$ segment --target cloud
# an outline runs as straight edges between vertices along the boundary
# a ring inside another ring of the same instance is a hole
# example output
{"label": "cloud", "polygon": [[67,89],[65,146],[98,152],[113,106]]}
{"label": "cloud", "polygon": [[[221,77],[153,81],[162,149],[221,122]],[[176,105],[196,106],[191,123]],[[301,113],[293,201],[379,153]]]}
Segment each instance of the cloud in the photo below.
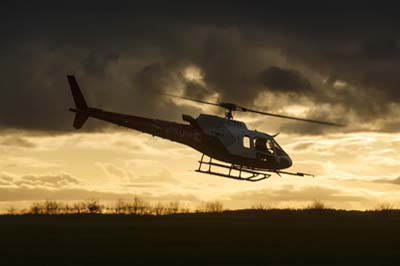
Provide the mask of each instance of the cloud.
{"label": "cloud", "polygon": [[83,184],[83,182],[67,174],[38,175],[26,175],[18,177],[6,174],[2,173],[4,174],[0,174],[0,180],[1,186],[6,186],[7,188],[11,187],[16,188],[23,188],[30,189],[34,188],[49,189],[58,189],[75,187]]}
{"label": "cloud", "polygon": [[132,174],[128,171],[122,168],[116,166],[110,163],[101,163],[99,162],[95,164],[97,165],[111,178],[115,180],[128,182],[132,177]]}
{"label": "cloud", "polygon": [[272,66],[267,69],[263,71],[259,74],[260,80],[262,84],[270,89],[283,92],[294,92],[299,93],[310,90],[312,87],[310,82],[297,71],[289,69],[284,69],[274,66]]}
{"label": "cloud", "polygon": [[129,182],[121,183],[121,187],[115,187],[111,188],[104,184],[100,186],[91,185],[67,174],[37,175],[32,175],[16,176],[5,173],[0,173],[0,201],[33,201],[50,199],[53,200],[83,200],[93,198],[102,200],[131,199],[136,195],[150,201],[189,201],[198,202],[200,201],[194,193],[184,192],[186,193],[171,190],[167,190],[163,192],[149,193],[141,188],[152,188],[153,192],[160,189],[160,182],[168,182],[172,180],[172,176],[164,171],[155,177],[151,176],[141,177],[135,178]]}
{"label": "cloud", "polygon": [[[83,200],[93,198],[105,200],[114,200],[128,195],[123,193],[119,194],[117,193],[107,192],[91,191],[83,189],[61,189],[51,190],[43,188],[0,188],[0,201],[28,201],[51,200]],[[133,197],[133,195],[129,195],[129,196]]]}
{"label": "cloud", "polygon": [[5,155],[0,161],[0,166],[4,168],[8,168],[9,167],[14,168],[18,168],[22,166],[25,168],[43,169],[48,168],[52,168],[59,167],[61,163],[57,162],[49,162],[42,160],[29,156],[25,156]]}
{"label": "cloud", "polygon": [[167,184],[174,185],[181,184],[181,180],[173,176],[170,172],[165,169],[163,169],[154,174],[146,176],[141,176],[131,179],[132,185],[133,187],[137,184],[144,183],[150,183]]}
{"label": "cloud", "polygon": [[[2,95],[0,99],[0,129],[14,128],[50,132],[70,131],[73,115],[66,110],[73,104],[65,77],[68,73],[77,75],[86,96],[91,104],[105,109],[166,119],[178,119],[181,112],[195,110],[188,107],[180,112],[171,107],[156,93],[177,90],[202,99],[209,93],[215,93],[221,101],[230,101],[252,106],[260,93],[267,91],[278,95],[278,105],[289,99],[293,104],[302,96],[315,103],[318,108],[307,116],[318,116],[319,106],[325,105],[329,113],[320,118],[349,120],[354,125],[369,122],[367,130],[394,132],[400,128],[393,120],[400,98],[398,87],[400,80],[400,45],[396,30],[400,25],[399,18],[388,5],[363,5],[331,3],[328,9],[325,4],[280,2],[272,3],[257,2],[251,5],[244,1],[231,2],[221,1],[212,5],[196,3],[188,4],[174,3],[110,5],[100,1],[95,8],[89,4],[81,4],[78,11],[68,3],[33,5],[4,4],[2,14],[2,59],[0,64]],[[188,82],[182,74],[189,66],[196,66],[203,75],[203,84]],[[308,133],[312,130],[297,123],[295,127],[282,127],[291,132]],[[107,125],[90,120],[83,130],[94,131]],[[18,27],[21,23],[28,24],[30,28]],[[39,12],[43,15],[39,18],[34,15]]]}
{"label": "cloud", "polygon": [[18,147],[23,148],[32,148],[36,147],[36,144],[25,138],[21,136],[15,135],[7,135],[5,136],[0,136],[0,146]]}
{"label": "cloud", "polygon": [[400,185],[400,177],[393,179],[376,179],[372,181],[378,183],[383,183],[396,185]]}
{"label": "cloud", "polygon": [[294,144],[292,148],[293,148],[293,150],[297,151],[301,151],[306,150],[314,145],[314,143],[312,142],[302,142]]}
{"label": "cloud", "polygon": [[239,199],[256,202],[272,202],[288,201],[286,202],[297,201],[301,202],[304,201],[311,201],[317,199],[324,201],[335,202],[360,201],[365,198],[359,196],[351,195],[347,194],[343,191],[336,189],[327,187],[319,186],[306,186],[298,188],[291,186],[285,186],[279,189],[267,189],[255,190],[237,193],[232,196],[232,199]]}

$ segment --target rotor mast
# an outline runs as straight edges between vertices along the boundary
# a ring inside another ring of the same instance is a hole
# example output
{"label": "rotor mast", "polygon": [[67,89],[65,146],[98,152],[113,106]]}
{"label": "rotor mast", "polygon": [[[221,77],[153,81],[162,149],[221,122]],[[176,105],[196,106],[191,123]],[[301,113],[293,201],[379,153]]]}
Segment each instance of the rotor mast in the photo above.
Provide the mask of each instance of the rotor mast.
{"label": "rotor mast", "polygon": [[226,119],[231,120],[233,119],[233,111],[237,111],[238,108],[237,105],[236,105],[232,103],[220,103],[219,106],[225,108],[225,117]]}
{"label": "rotor mast", "polygon": [[225,109],[225,118],[229,120],[232,120],[233,118],[233,114],[231,109]]}

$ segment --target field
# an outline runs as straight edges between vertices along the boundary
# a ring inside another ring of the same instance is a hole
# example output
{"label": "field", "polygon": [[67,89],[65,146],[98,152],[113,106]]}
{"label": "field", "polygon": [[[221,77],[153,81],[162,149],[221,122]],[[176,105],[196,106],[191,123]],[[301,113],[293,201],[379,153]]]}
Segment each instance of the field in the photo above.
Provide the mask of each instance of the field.
{"label": "field", "polygon": [[400,265],[400,211],[362,212],[323,210],[304,210],[298,211],[280,210],[260,211],[228,211],[217,214],[182,214],[158,216],[112,215],[83,214],[79,215],[0,215],[1,265],[229,265]]}

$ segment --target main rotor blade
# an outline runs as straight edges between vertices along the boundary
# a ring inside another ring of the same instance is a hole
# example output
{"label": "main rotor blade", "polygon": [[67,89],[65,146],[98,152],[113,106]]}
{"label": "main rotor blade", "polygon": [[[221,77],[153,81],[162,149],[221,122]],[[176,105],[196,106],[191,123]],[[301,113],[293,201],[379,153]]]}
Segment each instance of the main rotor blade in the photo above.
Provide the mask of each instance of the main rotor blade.
{"label": "main rotor blade", "polygon": [[347,125],[332,122],[316,120],[282,115],[254,110],[239,106],[232,103],[221,103],[209,102],[197,99],[165,93],[161,93],[161,95],[163,95],[171,97],[183,99],[195,102],[211,105],[222,107],[231,111],[235,111],[250,112],[264,115],[276,117],[280,118],[293,120],[306,122],[319,124],[324,125],[333,126],[344,127]]}
{"label": "main rotor blade", "polygon": [[191,98],[183,96],[181,96],[165,93],[161,93],[161,95],[169,96],[170,97],[183,99],[195,102],[211,105],[218,106],[220,106],[220,104],[218,103],[209,102],[201,100]]}
{"label": "main rotor blade", "polygon": [[347,125],[332,122],[324,121],[309,119],[302,118],[289,116],[276,114],[272,113],[265,112],[249,109],[244,107],[240,107],[240,109],[244,112],[251,112],[264,115],[276,117],[281,118],[294,120],[313,123],[319,124],[333,126],[344,127]]}

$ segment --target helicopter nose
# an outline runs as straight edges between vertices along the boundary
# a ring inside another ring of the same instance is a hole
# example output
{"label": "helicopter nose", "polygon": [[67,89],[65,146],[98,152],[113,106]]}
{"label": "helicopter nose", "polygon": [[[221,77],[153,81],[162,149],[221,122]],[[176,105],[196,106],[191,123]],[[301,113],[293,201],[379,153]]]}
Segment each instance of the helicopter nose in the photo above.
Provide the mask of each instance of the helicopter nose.
{"label": "helicopter nose", "polygon": [[289,156],[283,156],[285,157],[281,158],[281,164],[283,168],[288,168],[292,166],[292,161]]}

